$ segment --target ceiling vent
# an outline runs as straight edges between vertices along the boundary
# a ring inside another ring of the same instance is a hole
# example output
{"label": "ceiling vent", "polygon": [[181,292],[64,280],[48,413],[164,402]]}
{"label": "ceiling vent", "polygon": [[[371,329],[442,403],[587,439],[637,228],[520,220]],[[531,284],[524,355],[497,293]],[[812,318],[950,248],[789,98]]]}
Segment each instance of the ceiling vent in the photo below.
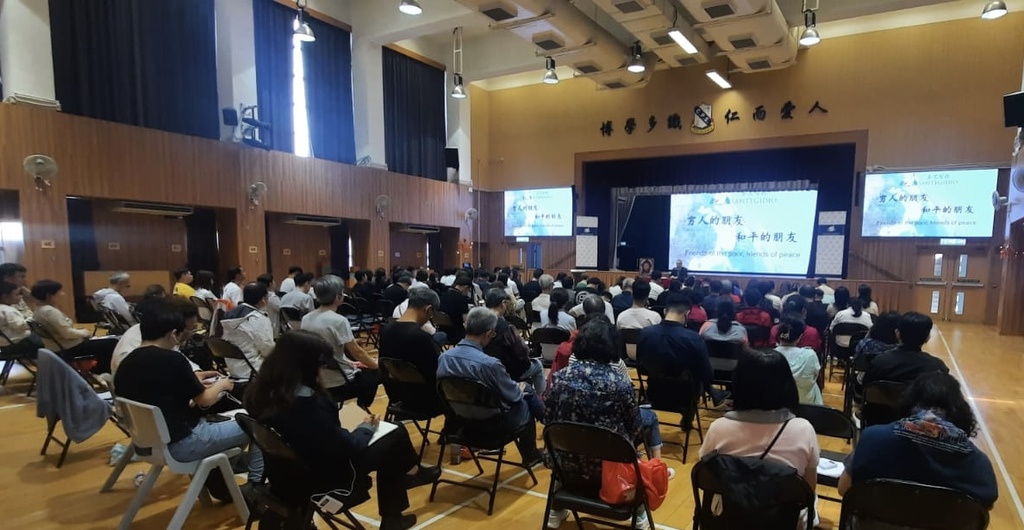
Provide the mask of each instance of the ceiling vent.
{"label": "ceiling vent", "polygon": [[517,10],[513,5],[503,2],[495,4],[489,4],[481,8],[481,13],[493,20],[497,22],[501,22],[516,18],[518,14]]}
{"label": "ceiling vent", "polygon": [[717,22],[759,13],[766,11],[773,0],[678,0],[698,23]]}
{"label": "ceiling vent", "polygon": [[399,227],[398,231],[407,233],[428,234],[435,234],[440,232],[440,228],[435,226],[411,224],[404,224]]}
{"label": "ceiling vent", "polygon": [[704,32],[705,36],[716,43],[720,49],[726,52],[731,52],[735,50],[750,50],[751,48],[772,46],[783,41],[789,33],[789,27],[782,13],[775,0],[771,0],[765,7],[763,11],[741,17],[724,19],[700,25],[699,28]]}
{"label": "ceiling vent", "polygon": [[582,63],[573,65],[573,68],[583,75],[597,73],[601,71],[597,66],[591,63]]}
{"label": "ceiling vent", "polygon": [[560,49],[565,47],[564,39],[551,32],[547,32],[534,35],[533,41],[536,46],[546,51],[550,51]]}
{"label": "ceiling vent", "polygon": [[714,19],[736,15],[735,9],[729,2],[719,4],[707,5],[703,9],[709,18]]}
{"label": "ceiling vent", "polygon": [[626,85],[619,81],[613,81],[605,84],[605,87],[609,89],[620,89],[625,88]]}
{"label": "ceiling vent", "polygon": [[763,71],[784,68],[793,64],[796,60],[798,45],[796,38],[792,35],[788,35],[775,45],[733,51],[726,54],[739,71],[748,72]]}
{"label": "ceiling vent", "polygon": [[615,2],[615,6],[621,13],[626,14],[630,14],[643,11],[646,7],[636,0],[627,0],[620,2]]}
{"label": "ceiling vent", "polygon": [[195,211],[192,207],[152,203],[129,201],[123,201],[115,204],[110,210],[114,212],[177,217],[192,215]]}
{"label": "ceiling vent", "polygon": [[666,33],[658,33],[653,35],[652,33],[651,38],[657,45],[662,46],[674,45],[675,43],[673,39]]}
{"label": "ceiling vent", "polygon": [[340,225],[342,220],[337,218],[307,215],[289,215],[282,222],[286,224],[309,226],[330,227]]}
{"label": "ceiling vent", "polygon": [[752,48],[757,47],[758,43],[752,36],[738,36],[736,37],[730,37],[730,42],[735,49],[739,49]]}
{"label": "ceiling vent", "polygon": [[674,59],[682,66],[689,66],[693,65],[698,64],[698,60],[692,56],[678,56]]}
{"label": "ceiling vent", "polygon": [[765,58],[766,59],[755,59],[747,61],[748,65],[751,70],[766,70],[772,68],[772,64],[769,60]]}

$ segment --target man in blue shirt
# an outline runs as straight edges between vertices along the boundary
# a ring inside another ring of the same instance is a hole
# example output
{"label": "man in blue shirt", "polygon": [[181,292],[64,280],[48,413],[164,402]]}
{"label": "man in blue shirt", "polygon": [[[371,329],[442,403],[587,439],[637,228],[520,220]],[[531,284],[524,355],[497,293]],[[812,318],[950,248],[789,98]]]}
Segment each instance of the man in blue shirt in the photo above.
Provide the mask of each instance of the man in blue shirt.
{"label": "man in blue shirt", "polygon": [[702,391],[710,394],[716,407],[728,397],[728,393],[712,388],[713,372],[706,345],[700,335],[684,326],[691,308],[691,301],[685,297],[672,297],[672,304],[666,308],[666,316],[660,324],[645,328],[641,331],[637,348],[637,363],[650,371],[659,373],[669,377],[676,376],[683,372],[689,372],[697,382],[701,383]]}
{"label": "man in blue shirt", "polygon": [[[438,361],[437,379],[454,377],[473,379],[479,381],[498,395],[502,405],[502,414],[498,417],[492,417],[485,410],[469,408],[459,411],[459,415],[472,419],[488,420],[488,428],[496,432],[521,431],[515,442],[526,464],[532,465],[540,462],[541,458],[536,445],[536,430],[535,419],[543,417],[543,406],[538,397],[532,394],[524,394],[521,388],[509,375],[501,361],[486,354],[483,350],[494,336],[498,318],[496,314],[485,308],[477,307],[470,310],[466,319],[466,336],[453,348],[443,352]],[[453,451],[459,450],[453,446]]]}

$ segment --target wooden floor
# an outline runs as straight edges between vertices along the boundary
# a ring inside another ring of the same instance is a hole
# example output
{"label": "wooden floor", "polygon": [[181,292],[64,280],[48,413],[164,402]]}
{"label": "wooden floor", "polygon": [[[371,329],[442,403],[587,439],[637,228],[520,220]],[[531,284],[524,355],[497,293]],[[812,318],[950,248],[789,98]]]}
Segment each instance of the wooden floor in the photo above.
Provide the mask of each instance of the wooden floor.
{"label": "wooden floor", "polygon": [[[62,469],[55,469],[56,455],[39,456],[46,423],[34,415],[34,400],[24,398],[25,374],[16,374],[0,397],[0,499],[0,529],[29,528],[114,529],[134,492],[132,477],[148,468],[147,464],[131,464],[111,493],[97,493],[111,468],[107,465],[111,446],[126,439],[112,424],[81,445],[74,445]],[[1000,498],[991,513],[991,529],[1024,529],[1024,509],[1020,501],[1024,477],[1024,367],[1024,337],[997,337],[992,327],[941,324],[934,334],[926,350],[944,359],[962,383],[980,414],[982,430],[975,442],[992,458],[999,481]],[[502,471],[502,486],[497,497],[494,516],[486,516],[486,495],[470,489],[441,484],[435,502],[428,502],[429,486],[410,491],[411,513],[418,515],[419,528],[471,530],[504,526],[510,528],[541,528],[550,473],[541,467],[537,472],[541,484],[531,487],[529,478],[517,467]],[[693,505],[689,474],[699,446],[694,435],[687,465],[682,464],[680,449],[666,444],[664,459],[678,473],[670,485],[668,500],[653,515],[659,529],[690,529]],[[187,486],[187,479],[164,472],[132,528],[164,529]],[[231,506],[196,506],[185,525],[191,529],[236,529],[244,527]],[[824,528],[834,527],[839,515],[839,504],[823,500],[818,503]],[[374,499],[354,510],[370,530],[378,521]],[[446,476],[458,480],[472,480],[473,464],[469,462],[454,467],[444,466]],[[826,402],[837,408],[840,404],[838,380],[826,386]],[[357,424],[361,414],[353,406],[342,411],[343,425]],[[823,448],[846,450],[842,441],[822,439]],[[432,465],[437,459],[437,447],[431,444],[424,460]],[[661,427],[667,440],[681,439],[671,427]],[[379,397],[373,408],[382,413],[387,399]],[[487,480],[494,468],[484,465]],[[714,416],[705,415],[705,429]],[[819,493],[836,494],[819,487]],[[573,528],[569,521],[562,528]]]}

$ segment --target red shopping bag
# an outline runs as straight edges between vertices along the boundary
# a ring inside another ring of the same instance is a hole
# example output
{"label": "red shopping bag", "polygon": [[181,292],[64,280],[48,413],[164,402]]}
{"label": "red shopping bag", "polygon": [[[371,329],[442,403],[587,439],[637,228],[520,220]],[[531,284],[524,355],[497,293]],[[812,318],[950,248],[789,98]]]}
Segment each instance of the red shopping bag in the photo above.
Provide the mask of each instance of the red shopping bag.
{"label": "red shopping bag", "polygon": [[[631,502],[635,499],[637,480],[633,464],[602,461],[602,484],[599,494],[603,501],[610,504],[625,504]],[[658,458],[645,461],[639,461],[639,465],[649,507],[653,511],[660,507],[666,498],[668,487],[668,469],[666,464]]]}

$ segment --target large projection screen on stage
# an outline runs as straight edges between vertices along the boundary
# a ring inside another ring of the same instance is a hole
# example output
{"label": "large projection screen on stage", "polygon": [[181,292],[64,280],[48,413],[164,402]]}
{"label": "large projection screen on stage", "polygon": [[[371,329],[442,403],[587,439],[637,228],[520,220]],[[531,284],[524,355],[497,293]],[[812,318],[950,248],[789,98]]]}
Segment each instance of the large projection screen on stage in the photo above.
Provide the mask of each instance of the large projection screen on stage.
{"label": "large projection screen on stage", "polygon": [[669,260],[681,259],[687,268],[695,272],[794,275],[804,276],[808,272],[817,202],[817,190],[796,190],[792,191],[672,194],[669,236]]}

